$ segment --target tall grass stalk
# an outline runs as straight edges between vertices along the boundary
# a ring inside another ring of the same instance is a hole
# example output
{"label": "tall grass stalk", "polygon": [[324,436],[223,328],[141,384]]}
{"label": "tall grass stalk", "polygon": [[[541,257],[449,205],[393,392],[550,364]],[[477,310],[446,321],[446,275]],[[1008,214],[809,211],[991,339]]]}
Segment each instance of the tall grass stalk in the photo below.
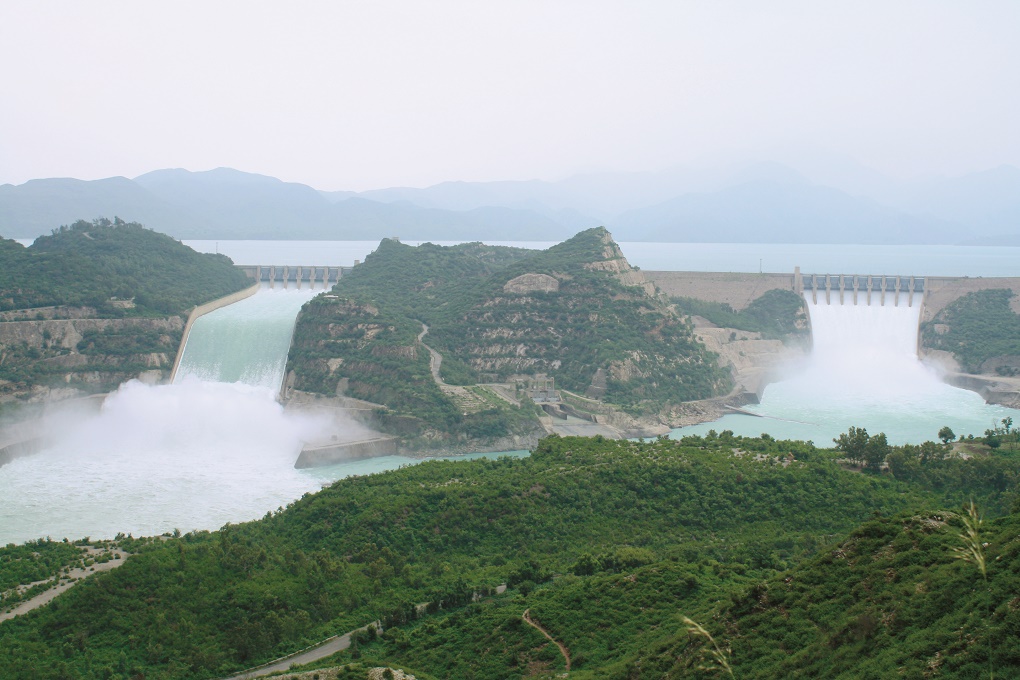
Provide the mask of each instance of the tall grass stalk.
{"label": "tall grass stalk", "polygon": [[964,531],[958,535],[962,541],[962,545],[953,549],[956,554],[956,558],[972,564],[977,568],[983,579],[986,593],[985,616],[986,637],[988,644],[988,656],[989,676],[990,680],[994,680],[994,670],[992,658],[992,645],[990,625],[990,617],[991,593],[987,573],[987,563],[984,551],[984,545],[981,539],[980,530],[983,519],[972,499],[962,519],[964,526]]}
{"label": "tall grass stalk", "polygon": [[710,643],[711,647],[709,650],[711,658],[711,665],[703,666],[698,666],[699,670],[718,671],[726,672],[731,678],[735,677],[728,661],[726,653],[718,645],[710,633],[694,620],[684,616],[683,621],[687,628],[688,633],[704,638]]}

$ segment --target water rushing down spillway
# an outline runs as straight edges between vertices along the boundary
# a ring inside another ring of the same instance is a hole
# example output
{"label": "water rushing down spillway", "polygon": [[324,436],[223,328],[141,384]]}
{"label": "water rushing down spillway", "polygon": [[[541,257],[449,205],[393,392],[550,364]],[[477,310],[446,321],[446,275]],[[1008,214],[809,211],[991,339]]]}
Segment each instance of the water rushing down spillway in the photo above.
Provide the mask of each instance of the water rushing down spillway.
{"label": "water rushing down spillway", "polygon": [[674,430],[674,437],[728,429],[748,437],[767,432],[775,437],[811,440],[820,446],[831,446],[831,440],[852,426],[864,427],[871,433],[885,432],[892,443],[916,443],[936,439],[938,429],[947,424],[958,434],[981,434],[1007,416],[1020,422],[1020,411],[986,404],[978,394],[944,384],[935,369],[918,360],[917,349],[920,306],[916,295],[911,307],[903,294],[897,302],[891,295],[884,306],[874,299],[871,305],[823,301],[820,295],[816,304],[808,295],[807,302],[812,332],[812,350],[804,366],[789,367],[787,379],[768,385],[760,402],[745,409],[764,417],[731,414],[715,422]]}
{"label": "water rushing down spillway", "polygon": [[184,353],[174,381],[178,384],[192,377],[207,381],[230,383],[238,382],[271,390],[279,390],[283,382],[287,356],[298,311],[304,303],[323,291],[319,289],[271,288],[265,286],[255,295],[197,318],[186,342]]}

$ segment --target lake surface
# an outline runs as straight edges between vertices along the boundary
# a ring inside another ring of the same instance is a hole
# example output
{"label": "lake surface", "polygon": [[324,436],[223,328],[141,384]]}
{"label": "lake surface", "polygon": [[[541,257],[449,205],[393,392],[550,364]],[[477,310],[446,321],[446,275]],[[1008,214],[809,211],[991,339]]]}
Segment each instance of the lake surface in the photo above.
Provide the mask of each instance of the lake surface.
{"label": "lake surface", "polygon": [[[966,246],[905,246],[788,244],[670,243],[624,242],[619,245],[633,266],[652,271],[791,272],[799,265],[803,273],[886,274],[892,275],[998,277],[1020,276],[1020,247]],[[309,265],[353,266],[355,260],[361,261],[378,246],[378,241],[225,241],[187,240],[183,242],[201,252],[218,252],[228,255],[238,264]],[[525,242],[491,241],[490,244],[542,249],[552,246],[556,242]],[[459,242],[437,241],[441,245],[452,245]],[[420,245],[421,241],[404,241],[410,245]]]}

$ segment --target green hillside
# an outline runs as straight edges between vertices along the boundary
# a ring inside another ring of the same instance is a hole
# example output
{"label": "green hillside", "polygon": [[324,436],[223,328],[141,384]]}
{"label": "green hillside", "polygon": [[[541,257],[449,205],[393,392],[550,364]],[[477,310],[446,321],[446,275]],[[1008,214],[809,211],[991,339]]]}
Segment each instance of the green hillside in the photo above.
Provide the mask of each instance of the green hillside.
{"label": "green hillside", "polygon": [[[227,256],[198,253],[170,237],[147,229],[140,224],[101,219],[90,222],[79,221],[54,231],[52,235],[39,237],[28,249],[13,241],[0,239],[0,311],[55,306],[89,306],[98,318],[128,316],[161,316],[186,312],[191,307],[241,289],[250,281],[234,268]],[[110,304],[115,300],[134,300],[131,308]]]}
{"label": "green hillside", "polygon": [[543,252],[469,244],[446,248],[429,244],[415,248],[387,239],[327,295],[310,302],[300,314],[289,359],[297,389],[329,395],[340,393],[386,405],[383,427],[424,440],[444,441],[453,436],[500,436],[534,427],[534,411],[525,405],[518,410],[496,400],[481,410],[464,408],[430,378],[428,349],[417,339],[427,325],[424,342],[442,355],[441,377],[449,386],[507,382],[516,377],[544,374],[554,378],[558,387],[582,394],[587,393],[635,414],[653,414],[680,402],[713,396],[729,387],[729,376],[695,338],[686,318],[647,291],[605,229],[591,229]]}
{"label": "green hillside", "polygon": [[[368,477],[350,478],[255,522],[155,541],[121,540],[121,549],[139,553],[115,571],[88,579],[46,607],[0,625],[0,666],[17,678],[209,678],[249,666],[380,618],[388,625],[383,640],[361,644],[357,654],[437,678],[543,677],[558,670],[558,651],[519,619],[526,608],[575,655],[571,677],[683,677],[697,662],[698,643],[681,630],[681,614],[700,620],[734,650],[732,659],[752,677],[783,677],[789,663],[817,670],[816,656],[838,658],[850,676],[870,660],[865,645],[896,659],[947,641],[935,634],[925,648],[922,628],[929,623],[958,637],[939,656],[947,668],[963,668],[988,638],[971,610],[980,603],[978,576],[949,553],[959,521],[938,508],[965,494],[989,509],[1008,507],[1016,499],[1017,464],[1007,459],[928,461],[946,474],[914,482],[844,469],[833,456],[808,444],[722,436],[641,442],[551,437],[530,458],[428,463]],[[989,575],[996,598],[990,627],[998,650],[1017,648],[1017,619],[1008,590],[1016,586],[1015,516],[988,532]],[[866,612],[877,621],[862,639],[848,626]],[[490,593],[499,583],[509,583],[510,592],[471,603],[473,593]],[[935,512],[949,522],[924,529]],[[415,603],[431,603],[416,621]],[[1002,651],[994,661],[1002,667],[1011,652]]]}
{"label": "green hillside", "polygon": [[1011,289],[987,289],[966,294],[950,304],[933,319],[921,325],[922,344],[927,348],[949,351],[954,355],[964,370],[974,373],[981,373],[985,362],[999,358],[998,373],[1006,375],[1016,375],[1020,369],[1020,317],[1011,307],[1010,302],[1015,295]]}

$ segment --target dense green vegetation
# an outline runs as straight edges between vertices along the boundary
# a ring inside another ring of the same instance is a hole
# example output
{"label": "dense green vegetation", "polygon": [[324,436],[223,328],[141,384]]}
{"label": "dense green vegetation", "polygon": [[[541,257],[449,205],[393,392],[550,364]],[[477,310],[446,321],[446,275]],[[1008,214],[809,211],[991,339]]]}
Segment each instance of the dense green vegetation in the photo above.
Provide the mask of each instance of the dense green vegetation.
{"label": "dense green vegetation", "polygon": [[[23,309],[52,306],[85,306],[94,308],[98,317],[141,316],[160,316],[183,313],[191,307],[244,288],[249,282],[243,273],[233,268],[229,259],[222,255],[200,254],[168,236],[146,229],[138,224],[98,219],[91,222],[82,220],[55,230],[52,235],[39,237],[28,249],[13,241],[0,240],[0,310]],[[112,304],[116,300],[133,300],[135,306],[128,308]]]}
{"label": "dense green vegetation", "polygon": [[965,371],[977,373],[982,371],[982,364],[988,360],[997,357],[1013,357],[1007,366],[1000,367],[1011,374],[1015,371],[1020,355],[1020,316],[1011,309],[1010,301],[1015,295],[1010,289],[988,289],[966,294],[948,305],[932,320],[921,325],[922,344],[928,348],[952,352]]}
{"label": "dense green vegetation", "polygon": [[[45,608],[0,625],[0,667],[27,678],[92,677],[203,678],[243,668],[379,618],[390,624],[380,641],[362,640],[355,654],[436,677],[507,678],[563,667],[557,650],[519,619],[525,608],[567,645],[575,659],[572,677],[658,677],[694,672],[701,643],[682,632],[681,613],[699,620],[734,649],[734,665],[751,677],[786,677],[780,668],[808,668],[816,677],[825,662],[851,678],[860,663],[883,669],[906,654],[944,643],[940,664],[965,669],[988,638],[972,611],[982,596],[972,573],[948,552],[957,530],[939,525],[923,536],[905,532],[963,496],[996,513],[1015,505],[1019,463],[1010,459],[967,460],[921,455],[919,448],[890,447],[914,463],[909,472],[865,473],[845,468],[835,453],[802,443],[724,434],[638,442],[550,437],[529,458],[428,463],[368,477],[343,480],[259,521],[137,545],[126,565],[80,584]],[[1018,644],[1013,598],[1019,569],[1013,516],[989,535],[990,581],[996,600],[990,628],[1002,667]],[[471,601],[508,582],[510,593]],[[928,641],[918,627],[929,622],[937,628]],[[416,603],[430,604],[416,617]]]}
{"label": "dense green vegetation", "polygon": [[673,298],[684,314],[701,316],[717,326],[761,333],[764,337],[782,339],[792,335],[804,335],[808,333],[805,316],[803,299],[792,291],[779,289],[770,289],[755,299],[744,309],[736,311],[728,304],[683,297]]}
{"label": "dense green vegetation", "polygon": [[688,634],[683,615],[702,621],[726,653],[736,678],[872,678],[983,677],[1016,678],[1020,661],[1017,596],[1020,585],[1020,515],[1015,514],[982,526],[989,564],[987,587],[974,565],[957,559],[963,520],[958,512],[931,511],[874,517],[836,544],[794,567],[763,579],[760,572],[734,573],[732,566],[707,559],[692,563],[674,558],[586,576],[564,575],[528,594],[477,603],[454,612],[388,630],[379,641],[361,646],[358,652],[369,663],[425,668],[441,677],[503,678],[524,676],[537,665],[551,676],[564,670],[560,652],[520,619],[525,610],[565,645],[572,657],[570,678],[696,678],[721,677],[708,661],[706,640]]}
{"label": "dense green vegetation", "polygon": [[[429,244],[414,248],[389,239],[333,288],[332,294],[309,303],[299,317],[288,364],[297,377],[295,388],[326,394],[341,393],[386,405],[390,424],[416,419],[424,428],[448,434],[465,434],[470,427],[463,410],[429,380],[429,356],[417,337],[428,326],[425,342],[443,355],[442,378],[450,385],[505,381],[513,375],[549,374],[559,386],[582,394],[599,379],[598,396],[637,413],[654,412],[669,404],[711,396],[728,386],[728,376],[696,340],[686,320],[623,275],[633,273],[605,229],[591,229],[543,252],[469,244],[446,248]],[[515,410],[503,404],[490,409],[486,431],[496,435],[523,431],[533,412],[530,407]],[[528,273],[554,285],[544,290],[507,284]]]}

